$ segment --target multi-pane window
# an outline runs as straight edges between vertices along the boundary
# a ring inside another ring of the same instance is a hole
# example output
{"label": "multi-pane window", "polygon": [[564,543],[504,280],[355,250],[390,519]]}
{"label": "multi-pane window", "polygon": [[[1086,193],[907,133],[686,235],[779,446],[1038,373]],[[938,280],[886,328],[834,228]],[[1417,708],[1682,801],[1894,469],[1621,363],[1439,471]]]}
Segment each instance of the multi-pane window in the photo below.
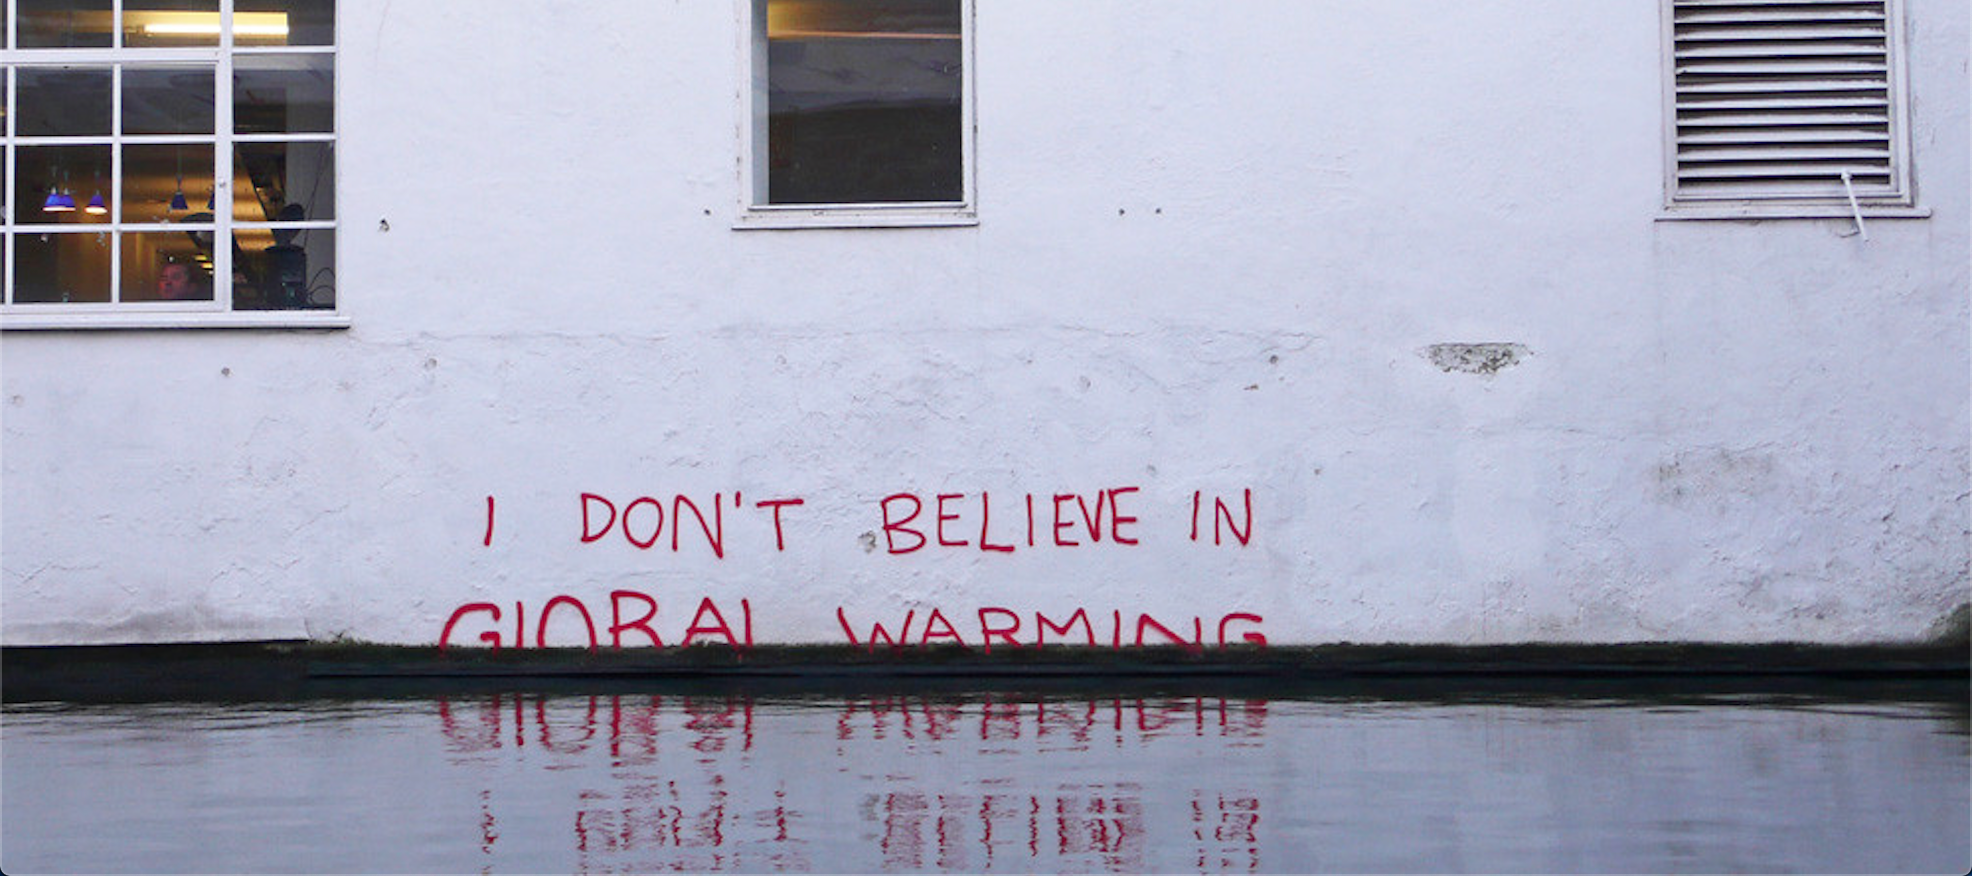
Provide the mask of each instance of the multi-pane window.
{"label": "multi-pane window", "polygon": [[5,38],[5,312],[9,317],[71,315],[79,318],[262,311],[333,311],[336,306],[335,237],[335,0],[11,0]]}
{"label": "multi-pane window", "polygon": [[969,0],[750,0],[753,17],[752,52],[754,85],[748,207],[756,218],[770,218],[776,209],[797,217],[855,214],[865,218],[903,215],[932,220],[968,217],[971,198],[968,168],[970,129],[967,87]]}
{"label": "multi-pane window", "polygon": [[1674,207],[1738,203],[1756,206],[1908,205],[1910,190],[1899,53],[1899,0],[1668,0],[1672,111],[1670,202]]}

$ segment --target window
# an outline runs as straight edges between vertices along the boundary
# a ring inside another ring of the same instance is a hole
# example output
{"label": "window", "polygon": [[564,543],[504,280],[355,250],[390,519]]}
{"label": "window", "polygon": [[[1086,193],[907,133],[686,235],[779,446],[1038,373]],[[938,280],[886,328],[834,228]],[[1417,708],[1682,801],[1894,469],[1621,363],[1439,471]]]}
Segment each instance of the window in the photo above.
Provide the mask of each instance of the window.
{"label": "window", "polygon": [[1668,202],[1672,208],[1711,207],[1739,215],[1838,215],[1911,205],[1901,50],[1900,0],[1667,0],[1670,119]]}
{"label": "window", "polygon": [[335,0],[11,0],[5,37],[5,138],[4,301],[0,321],[6,328],[337,324],[335,180]]}
{"label": "window", "polygon": [[971,0],[743,0],[752,22],[748,49],[753,87],[748,116],[749,161],[743,162],[741,227],[972,224],[969,44]]}

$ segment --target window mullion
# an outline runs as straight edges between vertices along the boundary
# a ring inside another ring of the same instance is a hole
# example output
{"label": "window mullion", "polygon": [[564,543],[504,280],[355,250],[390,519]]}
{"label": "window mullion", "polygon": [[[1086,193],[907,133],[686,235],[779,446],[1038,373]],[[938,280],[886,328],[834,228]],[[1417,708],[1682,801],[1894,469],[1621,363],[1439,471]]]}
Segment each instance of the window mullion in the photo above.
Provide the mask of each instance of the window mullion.
{"label": "window mullion", "polygon": [[220,39],[218,63],[215,74],[214,207],[213,259],[214,273],[212,284],[215,299],[221,311],[234,311],[233,218],[232,204],[234,109],[233,92],[234,0],[220,0]]}
{"label": "window mullion", "polygon": [[[117,304],[122,302],[122,244],[119,226],[123,218],[121,190],[123,171],[123,115],[122,110],[124,65],[119,63],[111,66],[111,116],[109,202],[109,262],[110,304]],[[121,36],[120,19],[112,24]]]}
{"label": "window mullion", "polygon": [[[16,68],[8,64],[0,74],[0,99],[4,99],[7,110],[4,126],[6,174],[6,190],[0,198],[0,209],[4,209],[5,215],[0,218],[0,228],[4,228],[4,241],[0,241],[0,258],[4,258],[4,269],[0,272],[0,303],[10,307],[13,302],[13,277],[16,272],[15,263],[13,220],[20,188],[15,159],[17,148],[14,141],[18,113],[14,109],[16,97],[15,88]],[[14,0],[7,0],[8,15],[5,44],[11,46],[15,29]]]}

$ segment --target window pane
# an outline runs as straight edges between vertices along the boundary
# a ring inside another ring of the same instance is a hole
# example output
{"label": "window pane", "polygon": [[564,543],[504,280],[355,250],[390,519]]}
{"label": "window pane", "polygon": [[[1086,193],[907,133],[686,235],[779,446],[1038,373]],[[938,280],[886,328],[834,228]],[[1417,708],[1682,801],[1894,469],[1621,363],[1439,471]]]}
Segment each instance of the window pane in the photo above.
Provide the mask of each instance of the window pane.
{"label": "window pane", "polygon": [[16,235],[15,302],[20,303],[105,302],[109,300],[110,251],[109,232],[77,233],[30,233]]}
{"label": "window pane", "polygon": [[242,46],[329,46],[334,44],[335,0],[238,0],[235,13],[235,43]]}
{"label": "window pane", "polygon": [[202,216],[205,222],[211,222],[211,211],[205,206],[213,188],[213,148],[206,144],[183,145],[133,145],[124,147],[123,221],[135,223],[173,223],[187,221],[189,217]]}
{"label": "window pane", "polygon": [[212,267],[209,232],[202,237],[190,232],[124,233],[122,249],[122,290],[121,301],[209,301],[213,299]]}
{"label": "window pane", "polygon": [[307,133],[333,133],[333,59],[326,55],[243,55],[236,60],[234,86],[236,132],[247,134]]}
{"label": "window pane", "polygon": [[212,134],[215,129],[215,71],[211,68],[177,67],[173,68],[125,68],[123,76],[123,133],[139,135],[174,134]]}
{"label": "window pane", "polygon": [[335,231],[328,229],[237,230],[235,238],[234,308],[242,310],[279,309],[333,309],[335,302],[335,276],[334,269]]}
{"label": "window pane", "polygon": [[111,43],[111,0],[17,0],[17,43],[20,48],[66,48],[109,47]]}
{"label": "window pane", "polygon": [[217,0],[124,0],[123,40],[126,47],[172,47],[213,46],[219,43],[220,23]]}
{"label": "window pane", "polygon": [[770,203],[950,202],[963,200],[961,92],[963,55],[959,0],[768,0],[768,197]]}
{"label": "window pane", "polygon": [[107,210],[99,214],[88,210],[92,201],[98,194],[107,200],[110,190],[110,146],[23,146],[16,149],[16,173],[19,183],[14,211],[14,222],[21,224],[94,224],[108,222]]}
{"label": "window pane", "polygon": [[239,144],[235,154],[235,188],[242,196],[235,199],[235,219],[244,222],[326,220],[334,218],[334,169],[332,144],[324,142],[262,143]]}
{"label": "window pane", "polygon": [[16,132],[19,136],[108,136],[111,132],[111,110],[112,72],[107,68],[20,68],[18,78],[19,110]]}

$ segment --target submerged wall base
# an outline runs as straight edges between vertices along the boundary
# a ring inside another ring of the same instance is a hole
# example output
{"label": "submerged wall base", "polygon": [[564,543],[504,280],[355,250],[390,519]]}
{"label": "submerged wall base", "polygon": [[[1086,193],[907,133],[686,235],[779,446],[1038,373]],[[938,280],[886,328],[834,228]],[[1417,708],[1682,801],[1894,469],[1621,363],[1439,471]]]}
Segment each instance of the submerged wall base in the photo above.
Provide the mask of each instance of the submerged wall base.
{"label": "submerged wall base", "polygon": [[1874,693],[1894,695],[1902,682],[1954,686],[1960,699],[1972,682],[1972,651],[1956,640],[1916,644],[1851,646],[1654,643],[1611,645],[1533,644],[1502,646],[1358,645],[1217,650],[1200,654],[1177,648],[1016,650],[988,654],[959,648],[893,651],[833,646],[760,647],[741,652],[722,647],[594,653],[581,649],[501,651],[293,642],[139,646],[21,647],[0,649],[1,696],[7,704],[54,701],[275,700],[443,694],[511,690],[548,693],[710,693],[788,695],[838,695],[880,692],[1055,691],[1066,693],[1194,693],[1209,689],[1255,696],[1357,695],[1446,697],[1464,693],[1546,692],[1603,695],[1794,691],[1857,684]]}

